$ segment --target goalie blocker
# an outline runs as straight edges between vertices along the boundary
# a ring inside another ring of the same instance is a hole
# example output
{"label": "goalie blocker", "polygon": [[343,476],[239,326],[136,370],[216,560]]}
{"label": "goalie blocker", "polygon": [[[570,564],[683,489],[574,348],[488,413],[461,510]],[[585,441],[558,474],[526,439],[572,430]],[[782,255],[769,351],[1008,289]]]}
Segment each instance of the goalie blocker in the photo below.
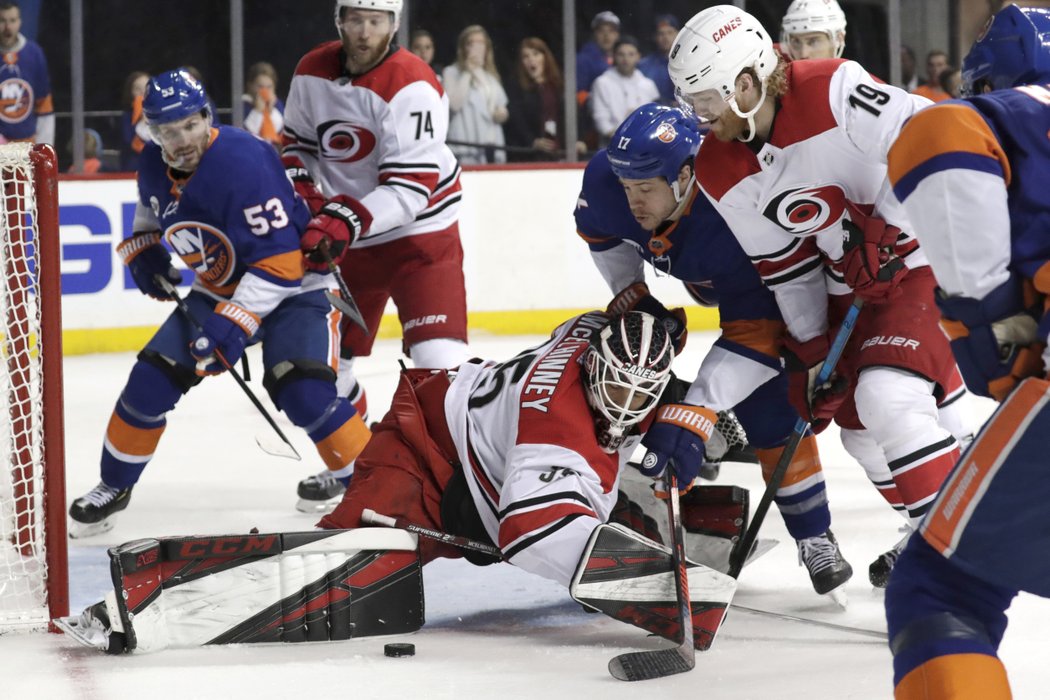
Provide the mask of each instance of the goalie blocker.
{"label": "goalie blocker", "polygon": [[416,535],[400,530],[363,528],[292,533],[146,539],[130,542],[109,550],[114,590],[76,617],[59,618],[55,624],[83,644],[114,653],[230,643],[328,641],[417,631],[424,623],[424,601]]}

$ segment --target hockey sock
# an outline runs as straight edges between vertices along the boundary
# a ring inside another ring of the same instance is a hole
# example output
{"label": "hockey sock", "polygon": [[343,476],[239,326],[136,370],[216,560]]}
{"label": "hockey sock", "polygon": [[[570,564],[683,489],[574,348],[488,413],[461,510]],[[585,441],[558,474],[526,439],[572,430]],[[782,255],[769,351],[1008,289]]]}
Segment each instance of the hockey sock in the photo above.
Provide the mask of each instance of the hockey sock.
{"label": "hockey sock", "polygon": [[174,408],[182,393],[167,374],[155,365],[140,361],[133,367],[126,385],[116,405],[106,430],[101,459],[101,477],[103,482],[116,489],[123,489],[135,484],[154,453],[166,426],[166,413]]}
{"label": "hockey sock", "polygon": [[304,429],[314,443],[322,459],[330,470],[338,470],[346,468],[356,459],[372,435],[360,416],[347,399],[337,397],[334,383],[318,379],[305,378],[289,383],[281,389],[276,398],[277,405],[298,426]]}
{"label": "hockey sock", "polygon": [[[820,535],[828,530],[831,519],[825,483],[815,436],[808,434],[802,439],[776,492],[774,500],[792,537],[797,540]],[[784,447],[756,449],[756,454],[762,467],[763,479],[767,481],[777,465]]]}

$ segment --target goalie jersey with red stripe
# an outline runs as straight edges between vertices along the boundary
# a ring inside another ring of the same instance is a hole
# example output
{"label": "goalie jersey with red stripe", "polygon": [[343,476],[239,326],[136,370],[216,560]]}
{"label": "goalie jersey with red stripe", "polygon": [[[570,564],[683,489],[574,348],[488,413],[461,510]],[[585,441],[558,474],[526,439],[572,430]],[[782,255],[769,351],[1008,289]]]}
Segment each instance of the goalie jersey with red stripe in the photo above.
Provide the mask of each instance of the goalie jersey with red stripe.
{"label": "goalie jersey with red stripe", "polygon": [[445,230],[457,221],[461,194],[459,164],[446,143],[450,105],[431,67],[405,49],[396,47],[376,66],[360,76],[350,76],[345,69],[345,55],[339,40],[319,45],[302,58],[292,79],[285,114],[283,153],[300,157],[327,198],[341,193],[359,199],[374,217],[369,234],[354,242],[355,248],[374,245],[409,236]]}
{"label": "goalie jersey with red stripe", "polygon": [[604,453],[597,443],[593,414],[587,402],[581,359],[592,337],[608,321],[604,313],[592,312],[569,320],[556,329],[549,340],[503,363],[466,364],[460,367],[444,400],[448,426],[463,467],[472,496],[487,532],[513,564],[568,586],[592,531],[608,518],[616,502],[619,474],[641,436],[629,437],[617,454]]}

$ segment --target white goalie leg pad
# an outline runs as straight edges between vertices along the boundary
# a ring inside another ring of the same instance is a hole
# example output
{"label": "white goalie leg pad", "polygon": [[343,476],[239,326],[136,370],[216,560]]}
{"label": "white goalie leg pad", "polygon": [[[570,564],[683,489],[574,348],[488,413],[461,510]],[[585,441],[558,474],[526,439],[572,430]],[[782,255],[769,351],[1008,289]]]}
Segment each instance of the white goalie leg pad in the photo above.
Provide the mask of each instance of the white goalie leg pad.
{"label": "white goalie leg pad", "polygon": [[423,591],[416,536],[405,531],[383,528],[140,540],[109,550],[116,593],[109,611],[114,631],[125,634],[127,650],[145,651],[226,643],[323,641],[416,631],[423,623]]}

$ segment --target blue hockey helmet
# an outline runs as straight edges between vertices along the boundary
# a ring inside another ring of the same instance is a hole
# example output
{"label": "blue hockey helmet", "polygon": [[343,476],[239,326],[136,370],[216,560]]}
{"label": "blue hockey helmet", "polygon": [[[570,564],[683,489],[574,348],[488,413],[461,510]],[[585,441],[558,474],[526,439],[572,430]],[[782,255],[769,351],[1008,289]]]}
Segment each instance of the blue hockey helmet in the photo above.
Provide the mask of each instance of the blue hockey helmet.
{"label": "blue hockey helmet", "polygon": [[992,16],[964,59],[962,66],[963,93],[967,95],[979,94],[985,84],[995,90],[1004,89],[1016,86],[1050,81],[1050,8],[1030,7],[1022,8],[1015,5],[1008,5]]}
{"label": "blue hockey helmet", "polygon": [[649,103],[638,108],[628,116],[613,134],[607,149],[607,157],[614,173],[621,179],[647,179],[661,176],[674,188],[682,165],[695,156],[702,140],[698,125],[680,109]]}
{"label": "blue hockey helmet", "polygon": [[203,87],[187,70],[181,68],[152,76],[148,82],[143,100],[143,113],[148,123],[154,125],[173,122],[203,111],[208,111],[207,120],[211,122],[210,107],[208,97]]}

